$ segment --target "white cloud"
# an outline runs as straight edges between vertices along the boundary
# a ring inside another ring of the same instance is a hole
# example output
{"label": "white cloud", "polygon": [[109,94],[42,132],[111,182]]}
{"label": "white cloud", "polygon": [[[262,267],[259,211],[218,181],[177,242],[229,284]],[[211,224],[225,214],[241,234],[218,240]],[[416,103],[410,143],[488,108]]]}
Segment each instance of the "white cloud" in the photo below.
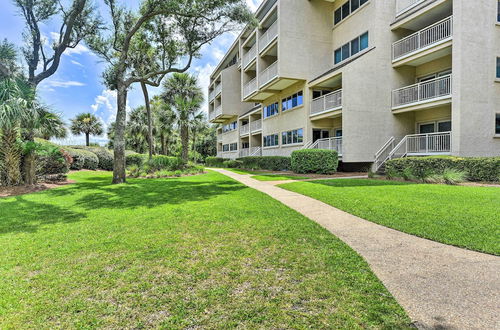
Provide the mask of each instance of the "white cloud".
{"label": "white cloud", "polygon": [[85,84],[81,82],[75,81],[70,81],[52,80],[48,80],[44,85],[47,90],[52,91],[56,88],[61,88],[78,87],[85,86]]}
{"label": "white cloud", "polygon": [[71,60],[71,63],[78,66],[83,67],[84,67],[80,62],[73,60]]}
{"label": "white cloud", "polygon": [[[70,56],[74,54],[80,54],[87,53],[92,54],[89,48],[88,48],[80,42],[76,47],[72,48],[68,48],[64,51],[63,55],[66,55]],[[50,40],[52,44],[57,43],[59,42],[59,38],[60,34],[56,32],[50,32]]]}
{"label": "white cloud", "polygon": [[[101,94],[95,97],[94,103],[90,106],[96,116],[102,120],[106,132],[111,123],[112,123],[116,120],[117,102],[117,92],[107,89],[101,91]],[[127,114],[131,109],[129,105],[127,105]],[[129,103],[127,99],[127,104]]]}
{"label": "white cloud", "polygon": [[257,10],[262,1],[263,0],[246,0],[248,6],[254,13]]}

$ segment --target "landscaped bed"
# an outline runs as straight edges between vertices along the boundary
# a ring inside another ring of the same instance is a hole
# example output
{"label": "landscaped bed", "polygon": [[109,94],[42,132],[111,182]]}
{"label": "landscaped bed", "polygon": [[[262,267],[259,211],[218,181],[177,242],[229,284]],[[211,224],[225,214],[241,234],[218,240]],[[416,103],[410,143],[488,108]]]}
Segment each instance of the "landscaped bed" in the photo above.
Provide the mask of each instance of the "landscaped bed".
{"label": "landscaped bed", "polygon": [[380,180],[356,179],[344,179],[340,180],[325,180],[284,184],[280,187],[309,196],[370,221],[408,233],[440,242],[483,252],[500,255],[500,246],[497,241],[500,234],[500,189],[495,187],[452,186],[446,185],[425,184]]}
{"label": "landscaped bed", "polygon": [[32,194],[0,199],[1,220],[0,225],[0,328],[148,328],[152,327],[175,328],[290,328],[406,328],[410,321],[402,309],[370,270],[366,262],[346,245],[318,225],[264,194],[246,187],[222,175],[214,173],[175,179],[131,180],[125,185],[111,185],[111,172],[78,172],[68,175],[76,184]]}

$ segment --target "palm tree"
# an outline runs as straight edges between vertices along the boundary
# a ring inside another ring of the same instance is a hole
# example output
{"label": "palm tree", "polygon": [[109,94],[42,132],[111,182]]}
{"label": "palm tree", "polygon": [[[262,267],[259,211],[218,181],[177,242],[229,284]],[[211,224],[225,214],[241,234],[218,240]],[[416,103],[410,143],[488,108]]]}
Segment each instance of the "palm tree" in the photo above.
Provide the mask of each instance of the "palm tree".
{"label": "palm tree", "polygon": [[182,150],[181,156],[184,162],[188,162],[189,138],[190,128],[193,120],[199,113],[203,99],[203,94],[201,88],[198,86],[196,77],[186,73],[174,73],[170,78],[166,80],[163,86],[164,90],[163,97],[167,103],[172,105],[176,115],[176,123],[180,131]]}
{"label": "palm tree", "polygon": [[149,134],[148,115],[145,109],[145,106],[140,106],[130,111],[129,119],[127,125],[126,139],[129,143],[131,148],[136,151],[142,153],[149,148],[150,144],[148,136]]}
{"label": "palm tree", "polygon": [[199,111],[194,117],[191,123],[192,146],[192,148],[194,157],[193,161],[195,162],[197,161],[196,144],[198,135],[206,128],[206,118],[203,111]]}
{"label": "palm tree", "polygon": [[90,142],[89,139],[90,135],[95,135],[99,136],[104,133],[102,124],[97,117],[90,113],[83,113],[78,115],[73,119],[71,121],[71,126],[70,128],[72,133],[76,135],[85,134],[86,140],[86,146],[89,146]]}
{"label": "palm tree", "polygon": [[160,144],[161,152],[164,156],[169,154],[169,145],[175,141],[177,137],[174,133],[175,114],[171,107],[167,104],[160,97],[154,96],[151,102],[152,108],[156,130]]}
{"label": "palm tree", "polygon": [[67,130],[66,126],[64,122],[59,114],[55,113],[44,107],[42,107],[41,112],[41,119],[43,124],[35,130],[35,136],[46,140],[50,140],[52,138],[63,139],[67,137]]}

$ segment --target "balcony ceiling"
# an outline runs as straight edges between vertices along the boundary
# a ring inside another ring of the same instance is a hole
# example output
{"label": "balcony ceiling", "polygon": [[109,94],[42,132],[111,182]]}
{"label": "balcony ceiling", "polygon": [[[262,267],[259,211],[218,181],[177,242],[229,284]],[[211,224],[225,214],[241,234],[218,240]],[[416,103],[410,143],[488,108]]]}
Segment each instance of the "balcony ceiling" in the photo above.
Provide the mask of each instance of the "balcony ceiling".
{"label": "balcony ceiling", "polygon": [[422,14],[412,19],[407,20],[403,19],[402,23],[392,28],[401,28],[416,31],[420,30],[430,25],[451,15],[452,15],[453,11],[452,1],[445,1],[439,5],[426,11],[422,11]]}

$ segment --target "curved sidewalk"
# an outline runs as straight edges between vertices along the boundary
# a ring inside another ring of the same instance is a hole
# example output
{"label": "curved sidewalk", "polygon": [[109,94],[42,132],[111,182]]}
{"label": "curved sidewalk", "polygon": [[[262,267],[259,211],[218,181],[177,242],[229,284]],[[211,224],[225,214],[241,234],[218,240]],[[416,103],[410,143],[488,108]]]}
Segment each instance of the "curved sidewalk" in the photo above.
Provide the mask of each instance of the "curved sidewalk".
{"label": "curved sidewalk", "polygon": [[407,234],[364,220],[309,197],[277,187],[273,183],[254,180],[248,176],[221,169],[213,169],[250,187],[265,193],[321,225],[349,245],[367,261],[374,272],[403,307],[418,327],[422,329],[500,329],[500,257],[471,251],[431,241]]}

